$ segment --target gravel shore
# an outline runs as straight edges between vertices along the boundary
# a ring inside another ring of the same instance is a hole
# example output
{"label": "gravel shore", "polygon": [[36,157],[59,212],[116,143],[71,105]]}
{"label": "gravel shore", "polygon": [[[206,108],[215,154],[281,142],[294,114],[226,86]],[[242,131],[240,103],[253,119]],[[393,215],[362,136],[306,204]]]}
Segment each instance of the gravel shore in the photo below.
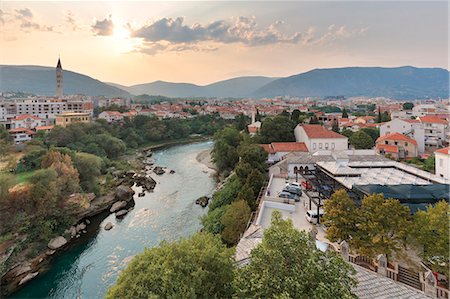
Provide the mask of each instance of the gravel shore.
{"label": "gravel shore", "polygon": [[203,164],[209,168],[215,171],[217,171],[217,169],[216,165],[212,162],[211,151],[212,150],[204,150],[197,155],[196,158],[197,161]]}

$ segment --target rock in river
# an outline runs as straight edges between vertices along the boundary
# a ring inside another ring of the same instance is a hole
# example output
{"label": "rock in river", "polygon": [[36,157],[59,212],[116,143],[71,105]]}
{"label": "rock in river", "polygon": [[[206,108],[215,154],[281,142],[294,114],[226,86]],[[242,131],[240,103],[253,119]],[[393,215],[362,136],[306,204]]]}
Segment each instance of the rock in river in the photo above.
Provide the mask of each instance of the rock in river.
{"label": "rock in river", "polygon": [[116,199],[122,201],[124,200],[127,201],[131,200],[135,192],[128,186],[122,185],[121,185],[117,187],[115,194]]}
{"label": "rock in river", "polygon": [[126,210],[121,210],[115,213],[116,217],[121,217],[125,216],[128,212],[128,210],[124,209]]}
{"label": "rock in river", "polygon": [[105,225],[104,229],[108,231],[112,229],[113,228],[113,224],[110,222],[109,222]]}
{"label": "rock in river", "polygon": [[206,207],[208,205],[209,201],[209,197],[205,196],[198,198],[195,203],[201,205],[199,206]]}
{"label": "rock in river", "polygon": [[112,213],[117,211],[123,208],[127,205],[127,202],[125,201],[118,201],[120,202],[116,202],[111,206],[110,211]]}
{"label": "rock in river", "polygon": [[165,171],[162,167],[158,166],[156,166],[153,170],[153,172],[157,174],[157,175],[161,175],[165,173]]}
{"label": "rock in river", "polygon": [[21,285],[29,281],[39,274],[39,272],[33,272],[35,273],[30,273],[26,275],[23,279],[21,279],[18,285]]}
{"label": "rock in river", "polygon": [[49,243],[48,244],[48,248],[54,250],[58,249],[63,246],[67,243],[67,240],[62,236],[58,236],[58,237],[51,239]]}

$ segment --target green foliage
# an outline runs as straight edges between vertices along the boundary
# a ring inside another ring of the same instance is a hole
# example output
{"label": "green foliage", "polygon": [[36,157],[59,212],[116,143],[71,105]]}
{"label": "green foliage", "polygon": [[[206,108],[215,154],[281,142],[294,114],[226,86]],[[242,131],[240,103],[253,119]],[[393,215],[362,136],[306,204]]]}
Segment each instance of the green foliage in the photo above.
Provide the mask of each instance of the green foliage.
{"label": "green foliage", "polygon": [[31,151],[23,156],[19,162],[18,166],[17,167],[17,171],[18,173],[27,171],[34,170],[40,167],[43,157],[47,154],[47,150],[40,148],[42,149],[38,149]]}
{"label": "green foliage", "polygon": [[219,234],[223,232],[224,226],[221,221],[222,217],[229,207],[231,205],[224,205],[226,206],[222,206],[210,211],[201,218],[202,223],[204,231],[214,234]]}
{"label": "green foliage", "polygon": [[374,146],[374,142],[372,138],[368,134],[361,130],[359,130],[351,135],[349,139],[350,144],[354,146],[356,150],[357,149],[370,149]]}
{"label": "green foliage", "polygon": [[415,105],[411,102],[407,102],[403,103],[403,110],[412,110],[412,109],[414,106]]}
{"label": "green foliage", "polygon": [[349,241],[352,235],[358,231],[357,224],[358,211],[355,206],[354,201],[350,198],[345,190],[341,189],[334,192],[330,198],[324,202],[324,208],[325,214],[322,222],[329,228],[326,230],[327,237],[330,241],[339,243],[344,240]]}
{"label": "green foliage", "polygon": [[83,190],[87,192],[95,192],[96,194],[99,192],[98,185],[98,178],[101,173],[102,160],[97,156],[91,154],[85,153],[76,153],[74,160],[74,165],[77,170],[79,174],[80,185]]}
{"label": "green foliage", "polygon": [[334,120],[332,126],[332,131],[337,132],[335,133],[339,133],[339,129],[338,122],[337,120]]}
{"label": "green foliage", "polygon": [[429,205],[426,211],[418,211],[414,217],[414,228],[412,232],[416,242],[420,247],[420,255],[426,263],[434,271],[448,275],[449,275],[449,250],[450,246],[449,241],[449,220],[449,204],[443,200],[433,206]]}
{"label": "green foliage", "polygon": [[266,118],[262,123],[260,133],[262,143],[281,142],[295,141],[294,129],[297,123],[286,116],[279,115],[272,118]]}
{"label": "green foliage", "polygon": [[435,156],[431,155],[426,159],[424,161],[423,170],[434,173],[435,169]]}
{"label": "green foliage", "polygon": [[229,170],[233,169],[239,158],[238,156],[237,149],[241,139],[240,138],[239,131],[234,127],[227,127],[222,130],[218,132],[214,135],[214,146],[212,152],[212,158],[214,162],[220,171]]}
{"label": "green foliage", "polygon": [[239,179],[236,175],[233,175],[228,181],[223,188],[218,191],[214,193],[212,200],[209,206],[209,211],[211,211],[219,207],[224,206],[229,204],[235,200],[240,190],[242,185]]}
{"label": "green foliage", "polygon": [[245,200],[239,200],[232,203],[226,210],[221,219],[221,222],[224,228],[221,234],[223,240],[229,245],[236,245],[238,242],[242,233],[243,233],[250,218],[251,212],[250,208]]}
{"label": "green foliage", "polygon": [[8,195],[8,190],[17,183],[17,181],[15,177],[13,175],[9,174],[0,173],[0,204],[7,199]]}
{"label": "green foliage", "polygon": [[110,288],[106,295],[107,299],[116,298],[124,299],[145,298],[216,298],[231,297],[232,291],[233,269],[233,250],[226,247],[219,238],[207,233],[198,233],[191,237],[172,243],[163,242],[157,247],[145,250],[134,258],[125,270],[121,272],[116,285]]}
{"label": "green foliage", "polygon": [[345,107],[342,111],[342,118],[348,118],[348,116],[349,116],[347,111]]}
{"label": "green foliage", "polygon": [[360,130],[364,132],[367,134],[372,138],[373,142],[374,146],[376,141],[380,136],[380,132],[379,129],[373,128],[364,128]]}
{"label": "green foliage", "polygon": [[261,244],[252,251],[252,259],[250,263],[236,270],[234,285],[236,297],[241,298],[357,298],[350,291],[357,284],[352,276],[353,268],[334,253],[324,253],[316,249],[313,241],[306,231],[300,231],[294,228],[291,220],[282,220],[281,213],[276,210],[272,215],[272,224],[264,233],[264,237]]}
{"label": "green foliage", "polygon": [[[311,106],[310,109],[312,110],[316,110],[321,111],[325,113],[336,113],[341,112],[341,110],[340,108],[336,106],[327,105],[325,106]],[[342,117],[344,117],[343,115]],[[345,108],[344,109],[345,111]]]}

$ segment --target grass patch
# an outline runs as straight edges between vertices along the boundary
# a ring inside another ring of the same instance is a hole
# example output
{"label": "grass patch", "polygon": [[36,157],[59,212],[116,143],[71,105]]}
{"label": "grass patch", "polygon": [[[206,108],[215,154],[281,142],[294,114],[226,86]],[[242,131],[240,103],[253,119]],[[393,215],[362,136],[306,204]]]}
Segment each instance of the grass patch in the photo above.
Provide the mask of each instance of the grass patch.
{"label": "grass patch", "polygon": [[29,171],[20,173],[15,176],[17,176],[17,180],[19,183],[23,183],[28,181],[30,177],[32,177],[35,172],[35,170],[31,171]]}

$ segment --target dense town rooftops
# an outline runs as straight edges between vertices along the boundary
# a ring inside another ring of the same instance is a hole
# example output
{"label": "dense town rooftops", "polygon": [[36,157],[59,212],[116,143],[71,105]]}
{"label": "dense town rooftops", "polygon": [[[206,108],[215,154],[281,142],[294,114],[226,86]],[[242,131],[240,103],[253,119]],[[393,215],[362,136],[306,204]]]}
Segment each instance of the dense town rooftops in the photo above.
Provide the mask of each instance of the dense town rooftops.
{"label": "dense town rooftops", "polygon": [[448,121],[447,121],[436,116],[423,116],[419,118],[422,123],[426,123],[443,124],[448,124]]}
{"label": "dense town rooftops", "polygon": [[408,142],[413,144],[417,145],[417,141],[400,133],[396,132],[388,134],[381,136],[376,140],[377,143],[380,142],[387,140],[402,141]]}
{"label": "dense town rooftops", "polygon": [[328,130],[324,127],[320,125],[316,125],[304,124],[306,125],[301,125],[301,126],[304,130],[306,134],[309,138],[348,138],[344,136],[333,131]]}

